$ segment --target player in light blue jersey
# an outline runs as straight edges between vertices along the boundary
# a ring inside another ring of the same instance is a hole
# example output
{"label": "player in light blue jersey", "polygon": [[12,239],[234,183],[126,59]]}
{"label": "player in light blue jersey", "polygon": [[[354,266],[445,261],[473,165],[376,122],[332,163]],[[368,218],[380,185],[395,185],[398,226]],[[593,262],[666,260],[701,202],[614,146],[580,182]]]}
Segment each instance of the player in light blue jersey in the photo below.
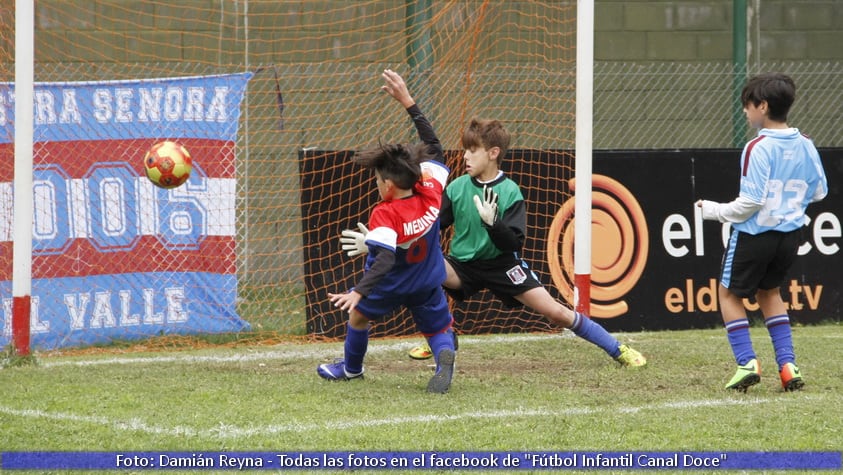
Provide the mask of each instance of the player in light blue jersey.
{"label": "player in light blue jersey", "polygon": [[751,77],[742,91],[742,103],[746,117],[751,126],[760,130],[757,137],[745,145],[740,162],[740,188],[738,198],[725,204],[701,199],[697,204],[702,210],[703,218],[731,224],[733,229],[722,260],[718,298],[728,338],[738,366],[737,372],[725,388],[743,391],[760,381],[761,370],[750,339],[749,324],[742,299],[754,296],[761,309],[775,352],[782,386],[785,391],[800,390],[805,383],[795,361],[789,317],[780,293],[780,286],[796,257],[801,240],[801,230],[807,223],[805,211],[809,204],[824,199],[828,190],[827,181],[819,155],[811,140],[787,124],[787,116],[795,97],[795,84],[789,76],[777,73],[769,73]]}

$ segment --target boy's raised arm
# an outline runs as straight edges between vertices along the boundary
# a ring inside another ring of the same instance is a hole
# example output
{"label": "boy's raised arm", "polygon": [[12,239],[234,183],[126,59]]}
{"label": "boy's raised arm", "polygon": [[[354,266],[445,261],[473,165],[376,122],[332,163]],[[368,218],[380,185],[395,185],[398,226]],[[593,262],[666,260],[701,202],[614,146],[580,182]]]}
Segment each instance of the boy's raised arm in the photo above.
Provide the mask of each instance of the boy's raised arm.
{"label": "boy's raised arm", "polygon": [[411,117],[417,130],[420,140],[429,146],[435,155],[435,160],[444,164],[444,153],[443,148],[434,130],[432,125],[422,112],[409,92],[405,82],[399,74],[387,68],[382,74],[385,82],[381,89],[385,91],[402,105]]}

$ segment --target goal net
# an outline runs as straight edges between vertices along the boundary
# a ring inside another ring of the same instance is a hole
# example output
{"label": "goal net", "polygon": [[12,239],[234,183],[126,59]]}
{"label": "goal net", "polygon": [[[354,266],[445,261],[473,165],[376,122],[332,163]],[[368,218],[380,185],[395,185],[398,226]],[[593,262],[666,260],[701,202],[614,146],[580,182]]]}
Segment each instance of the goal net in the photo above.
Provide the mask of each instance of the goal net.
{"label": "goal net", "polygon": [[[225,1],[69,2],[55,0],[35,4],[35,94],[33,300],[32,332],[35,349],[106,343],[154,336],[233,332],[251,338],[344,336],[345,315],[328,304],[327,293],[345,291],[362,276],[363,258],[349,259],[340,251],[339,232],[366,221],[377,196],[371,176],[348,163],[353,151],[381,142],[417,141],[411,121],[380,89],[382,69],[391,68],[402,74],[444,143],[453,177],[463,174],[459,136],[471,117],[501,119],[513,135],[512,149],[501,167],[522,186],[529,214],[524,256],[554,296],[570,303],[573,297],[564,282],[573,271],[563,236],[547,234],[565,203],[572,199],[575,93],[576,2],[447,2],[441,1],[279,2],[272,0]],[[12,220],[14,73],[14,10],[6,3],[0,16],[0,157],[0,289],[4,346],[11,338]],[[547,322],[524,309],[507,309],[483,292],[453,308],[459,331],[474,333],[549,330]],[[142,155],[155,141],[167,139],[184,142],[195,162],[194,175],[185,187],[167,191],[155,188],[142,175]],[[412,334],[409,315],[398,313],[373,327],[375,336]],[[557,248],[558,262],[548,263],[548,248]],[[554,229],[567,230],[571,223],[556,223]]]}

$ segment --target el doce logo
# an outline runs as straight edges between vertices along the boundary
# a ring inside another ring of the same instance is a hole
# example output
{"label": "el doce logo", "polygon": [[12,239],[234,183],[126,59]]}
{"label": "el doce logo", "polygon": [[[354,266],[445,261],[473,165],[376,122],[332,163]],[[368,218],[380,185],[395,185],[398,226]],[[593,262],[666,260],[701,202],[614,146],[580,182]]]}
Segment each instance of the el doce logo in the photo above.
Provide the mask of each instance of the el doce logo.
{"label": "el doce logo", "polygon": [[[647,261],[649,241],[648,230],[642,209],[636,199],[623,185],[611,178],[601,175],[594,175],[592,179],[592,226],[591,313],[593,317],[610,318],[627,313],[628,307],[623,298],[635,285],[641,276]],[[574,286],[574,198],[565,202],[555,216],[548,235],[548,264],[554,284],[568,302],[573,302]],[[569,181],[570,190],[575,190],[576,183],[573,179]]]}

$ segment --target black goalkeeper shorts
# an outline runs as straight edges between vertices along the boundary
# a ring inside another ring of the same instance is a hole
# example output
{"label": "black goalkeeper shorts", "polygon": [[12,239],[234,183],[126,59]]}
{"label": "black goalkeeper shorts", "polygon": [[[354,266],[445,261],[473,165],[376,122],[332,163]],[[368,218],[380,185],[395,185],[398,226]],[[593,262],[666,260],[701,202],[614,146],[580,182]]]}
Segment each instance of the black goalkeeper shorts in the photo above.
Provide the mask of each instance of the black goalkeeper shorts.
{"label": "black goalkeeper shorts", "polygon": [[522,294],[531,289],[543,286],[535,274],[522,259],[510,254],[487,260],[476,260],[463,262],[455,260],[450,256],[446,256],[446,261],[452,266],[463,286],[459,289],[444,288],[453,299],[460,301],[467,299],[481,290],[488,289],[507,307],[517,307],[523,305],[514,297]]}

